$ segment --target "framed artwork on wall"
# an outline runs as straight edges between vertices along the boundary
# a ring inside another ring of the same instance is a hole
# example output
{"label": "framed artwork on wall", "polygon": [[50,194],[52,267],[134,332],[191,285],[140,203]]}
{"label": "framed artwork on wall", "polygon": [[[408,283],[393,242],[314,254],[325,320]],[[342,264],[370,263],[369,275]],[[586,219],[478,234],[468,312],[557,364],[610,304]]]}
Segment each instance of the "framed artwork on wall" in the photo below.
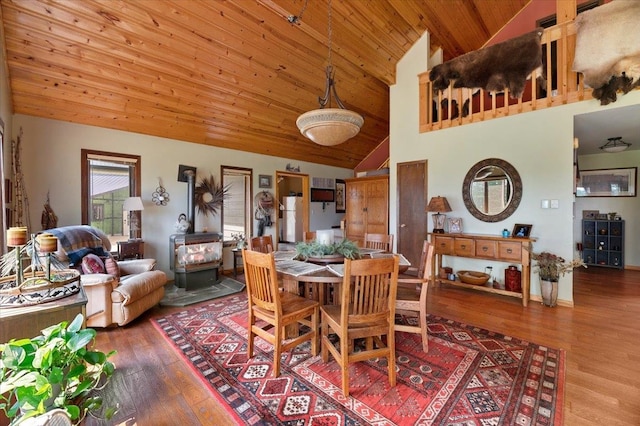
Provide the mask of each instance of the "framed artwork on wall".
{"label": "framed artwork on wall", "polygon": [[346,209],[346,185],[345,181],[340,179],[336,179],[335,189],[336,195],[335,203],[336,213],[345,213]]}
{"label": "framed artwork on wall", "polygon": [[599,169],[593,170],[581,170],[579,182],[577,186],[576,197],[636,197],[636,185],[637,167],[631,167],[629,168]]}
{"label": "framed artwork on wall", "polygon": [[259,188],[271,188],[272,186],[272,176],[268,175],[259,175]]}

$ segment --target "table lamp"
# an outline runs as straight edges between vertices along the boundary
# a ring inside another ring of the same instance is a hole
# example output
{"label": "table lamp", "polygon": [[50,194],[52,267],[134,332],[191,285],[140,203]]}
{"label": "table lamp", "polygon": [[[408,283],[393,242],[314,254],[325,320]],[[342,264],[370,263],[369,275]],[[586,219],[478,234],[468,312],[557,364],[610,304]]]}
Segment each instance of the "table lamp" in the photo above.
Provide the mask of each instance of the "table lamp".
{"label": "table lamp", "polygon": [[124,200],[123,206],[123,210],[129,211],[129,225],[130,239],[134,239],[138,238],[138,232],[140,229],[140,221],[138,217],[138,211],[145,210],[142,202],[141,197],[129,197]]}
{"label": "table lamp", "polygon": [[433,233],[444,233],[444,226],[446,218],[446,215],[440,212],[452,212],[451,208],[446,198],[444,197],[438,196],[436,197],[432,197],[427,207],[426,212],[437,212],[432,215],[434,226]]}

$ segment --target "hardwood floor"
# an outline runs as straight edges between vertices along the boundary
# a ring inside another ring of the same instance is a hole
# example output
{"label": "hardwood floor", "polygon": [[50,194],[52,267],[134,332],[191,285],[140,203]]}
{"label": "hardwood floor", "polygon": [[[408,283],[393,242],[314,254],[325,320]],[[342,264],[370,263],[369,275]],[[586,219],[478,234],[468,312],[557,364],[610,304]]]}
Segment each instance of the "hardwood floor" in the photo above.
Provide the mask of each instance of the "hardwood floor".
{"label": "hardwood floor", "polygon": [[[574,271],[574,308],[558,307],[550,308],[533,301],[524,309],[519,299],[445,286],[436,286],[430,289],[429,312],[541,344],[566,349],[565,425],[640,425],[640,419],[640,290],[640,271],[622,271],[593,267],[586,270],[581,268]],[[126,327],[103,330],[98,333],[97,346],[104,351],[118,349],[118,354],[114,358],[117,373],[111,383],[108,394],[116,397],[121,407],[116,419],[104,424],[121,425],[234,425],[233,421],[191,370],[157,332],[148,319],[186,308],[163,308],[155,307]],[[95,425],[102,423],[88,418],[84,424]]]}

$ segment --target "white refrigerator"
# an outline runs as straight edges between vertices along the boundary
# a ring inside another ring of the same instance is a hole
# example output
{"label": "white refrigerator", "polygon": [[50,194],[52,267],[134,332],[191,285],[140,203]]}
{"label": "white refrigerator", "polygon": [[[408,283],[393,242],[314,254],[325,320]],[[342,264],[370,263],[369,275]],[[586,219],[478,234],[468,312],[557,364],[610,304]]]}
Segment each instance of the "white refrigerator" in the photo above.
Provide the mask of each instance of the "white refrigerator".
{"label": "white refrigerator", "polygon": [[303,241],[303,220],[302,213],[303,215],[302,197],[290,196],[285,196],[282,203],[283,207],[282,238],[284,242],[290,242],[290,243]]}

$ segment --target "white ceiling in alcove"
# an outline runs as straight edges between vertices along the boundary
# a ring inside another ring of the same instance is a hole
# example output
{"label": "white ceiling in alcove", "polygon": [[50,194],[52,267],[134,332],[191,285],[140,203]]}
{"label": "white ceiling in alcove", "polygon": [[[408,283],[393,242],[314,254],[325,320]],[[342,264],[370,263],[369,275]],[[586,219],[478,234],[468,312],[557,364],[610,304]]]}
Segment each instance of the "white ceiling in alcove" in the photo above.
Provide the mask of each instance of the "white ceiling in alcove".
{"label": "white ceiling in alcove", "polygon": [[577,115],[574,118],[574,137],[579,138],[579,144],[578,155],[584,155],[602,153],[599,147],[605,144],[608,138],[621,136],[623,141],[633,144],[627,150],[636,150],[640,149],[640,104]]}

